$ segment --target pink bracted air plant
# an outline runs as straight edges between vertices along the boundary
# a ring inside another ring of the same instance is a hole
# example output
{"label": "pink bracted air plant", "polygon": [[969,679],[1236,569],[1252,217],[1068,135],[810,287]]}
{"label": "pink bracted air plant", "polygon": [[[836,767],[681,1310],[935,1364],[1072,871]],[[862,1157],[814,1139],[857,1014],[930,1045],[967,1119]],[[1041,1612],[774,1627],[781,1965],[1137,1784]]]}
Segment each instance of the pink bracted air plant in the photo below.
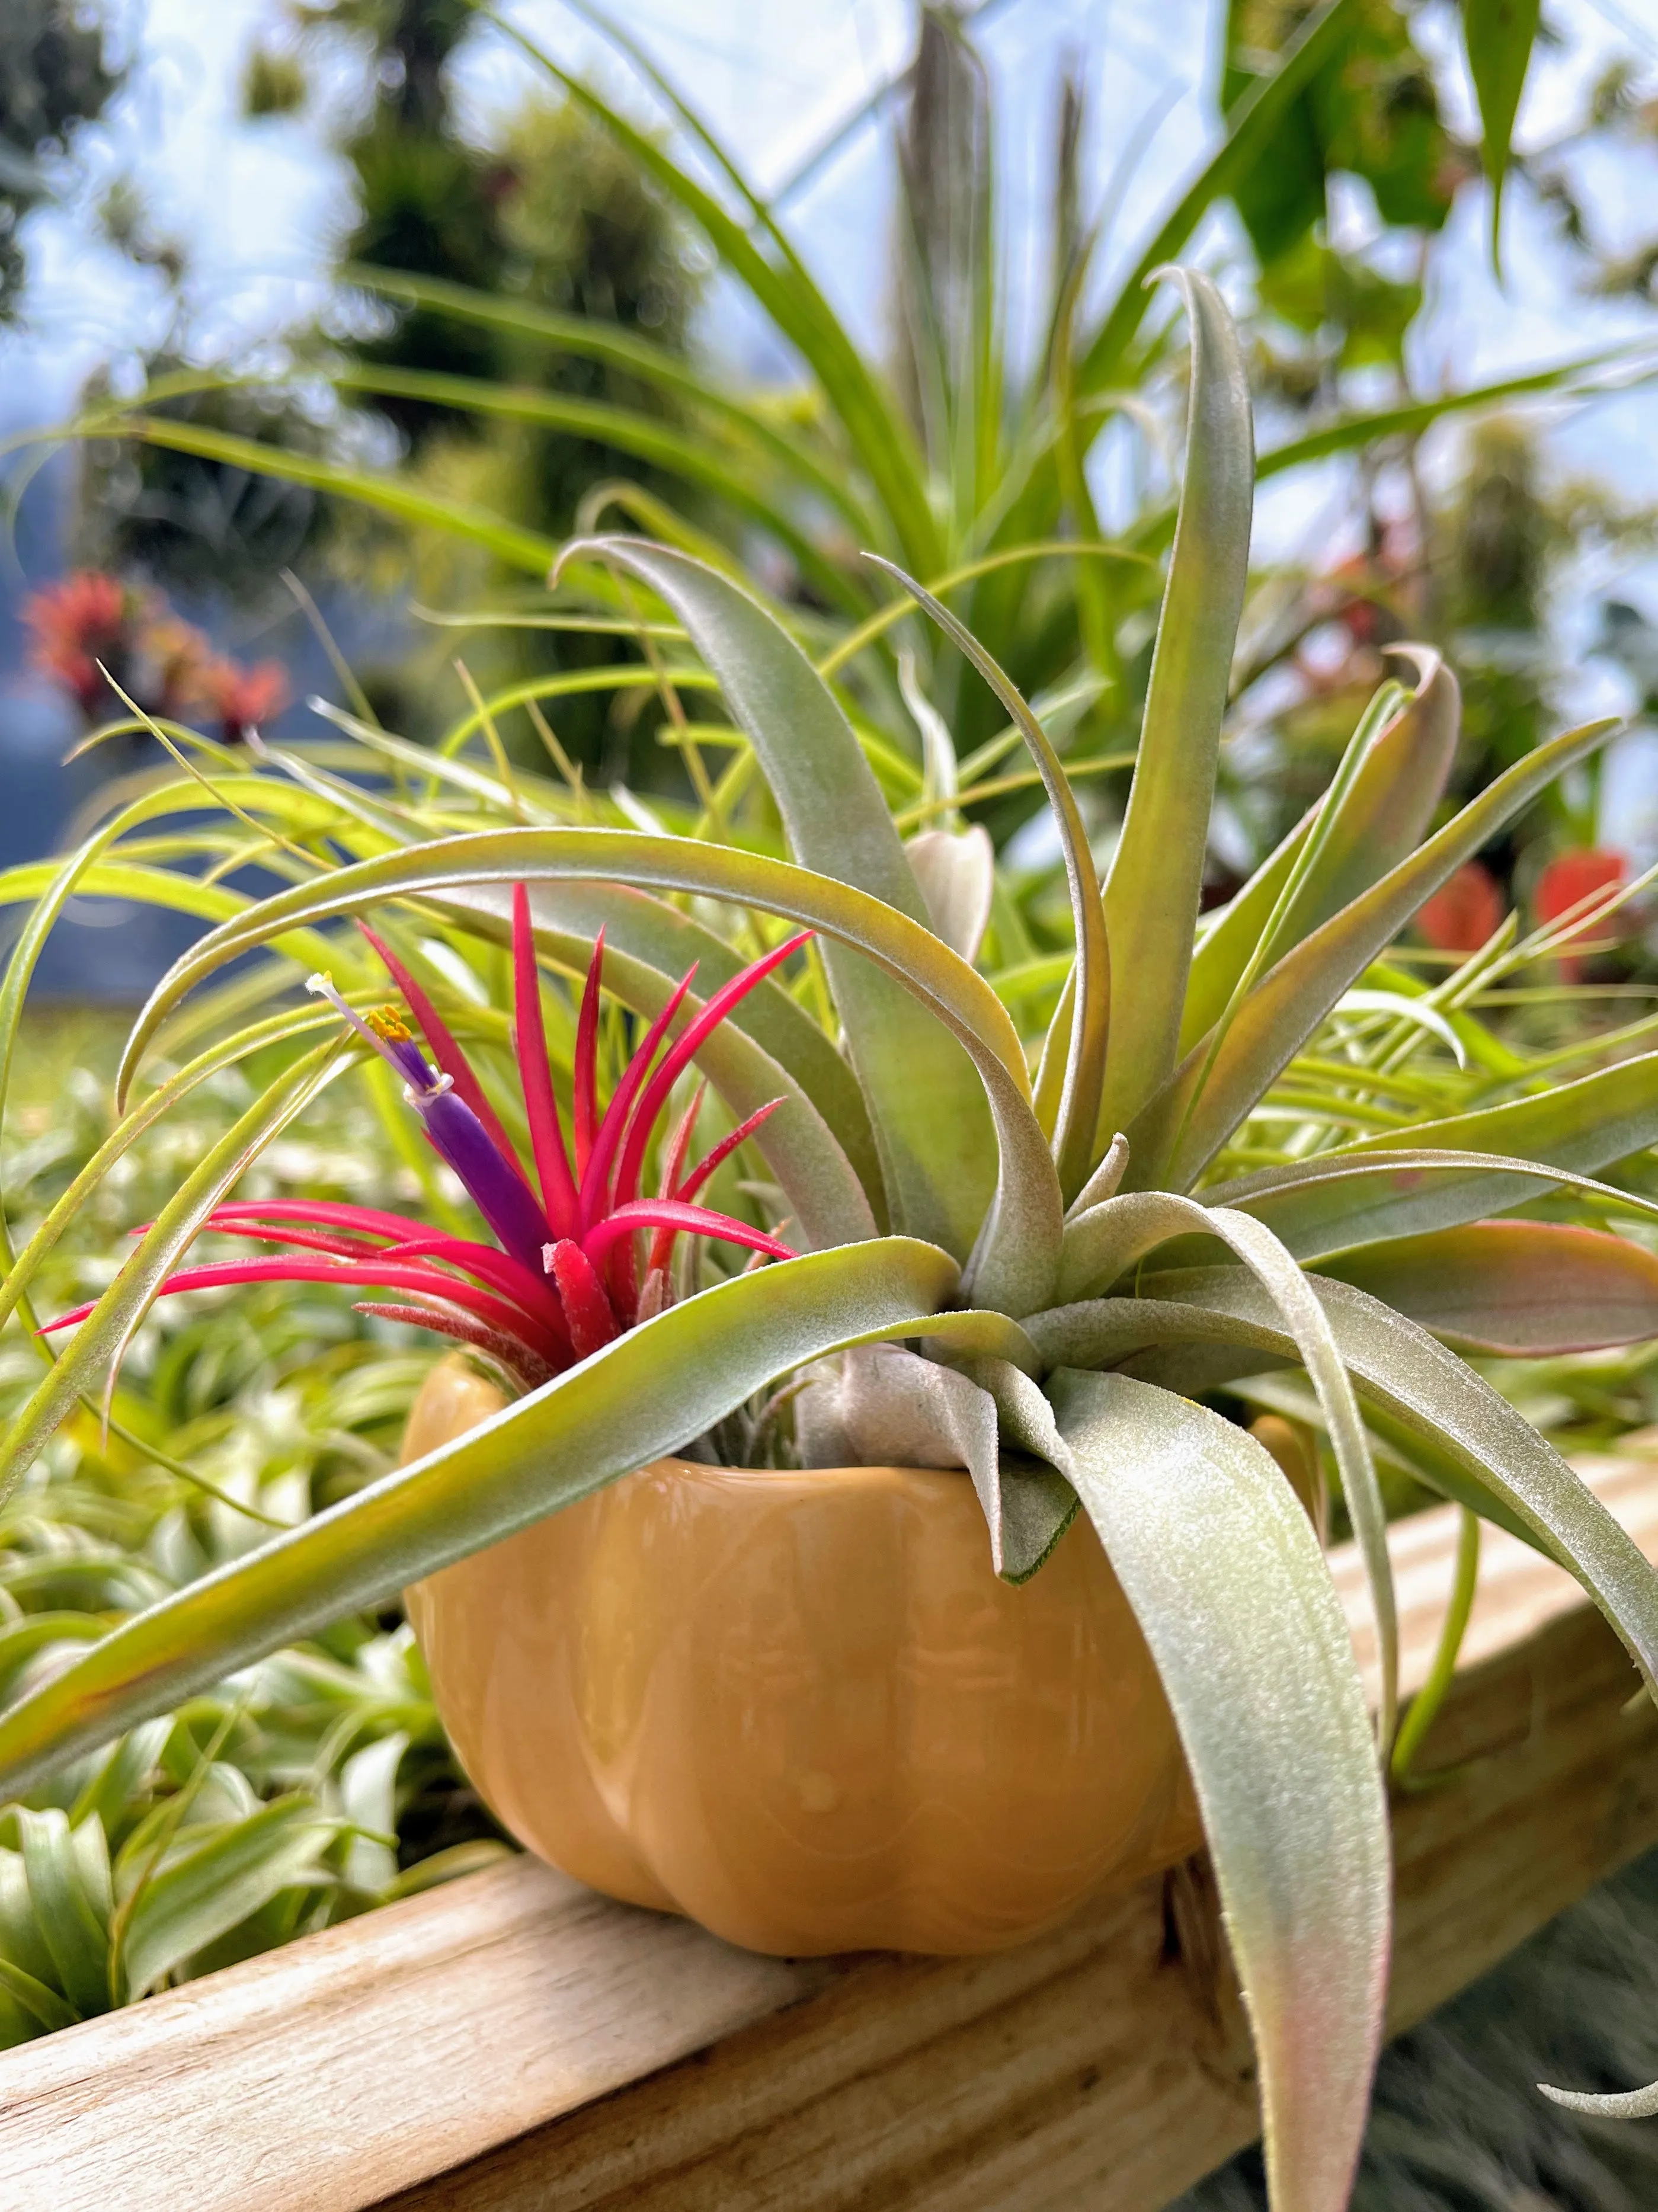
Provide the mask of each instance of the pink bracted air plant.
{"label": "pink bracted air plant", "polygon": [[[793,1256],[780,1238],[694,1201],[714,1170],[782,1101],[760,1107],[689,1171],[684,1169],[701,1091],[668,1140],[659,1195],[641,1199],[638,1186],[648,1144],[673,1087],[707,1036],[756,985],[813,933],[802,932],[746,968],[715,993],[671,1043],[667,1035],[691,985],[694,967],[677,987],[628,1065],[602,1117],[597,1111],[596,1061],[604,933],[596,941],[579,1015],[574,1086],[574,1159],[566,1142],[549,1067],[527,892],[519,884],[513,898],[514,1042],[539,1194],[452,1034],[412,975],[371,930],[367,934],[417,1021],[435,1070],[395,1007],[360,1017],[322,975],[309,982],[401,1077],[429,1143],[462,1182],[496,1241],[494,1245],[434,1232],[415,1218],[355,1205],[299,1200],[230,1202],[216,1209],[203,1226],[289,1248],[277,1257],[187,1267],[166,1279],[160,1294],[269,1280],[334,1283],[402,1293],[398,1301],[361,1300],[359,1310],[425,1327],[474,1346],[531,1389],[586,1357],[670,1303],[668,1262],[682,1234],[721,1239],[776,1261]],[[89,1304],[48,1324],[55,1331],[87,1317]],[[636,1247],[647,1236],[651,1240],[641,1283]]]}

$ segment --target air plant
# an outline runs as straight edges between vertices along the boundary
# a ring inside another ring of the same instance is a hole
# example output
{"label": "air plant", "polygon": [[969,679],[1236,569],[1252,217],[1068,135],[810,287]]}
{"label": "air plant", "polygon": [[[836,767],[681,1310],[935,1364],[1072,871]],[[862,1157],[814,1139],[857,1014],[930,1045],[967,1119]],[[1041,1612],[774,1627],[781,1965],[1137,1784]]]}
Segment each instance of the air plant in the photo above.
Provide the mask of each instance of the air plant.
{"label": "air plant", "polygon": [[[527,891],[514,888],[513,931],[517,1060],[539,1194],[464,1053],[428,995],[389,946],[365,926],[364,933],[402,992],[438,1066],[432,1066],[394,1006],[360,1015],[320,972],[307,983],[400,1078],[430,1146],[459,1179],[496,1240],[494,1245],[437,1232],[416,1218],[347,1203],[291,1199],[234,1202],[214,1208],[201,1226],[289,1248],[281,1257],[203,1263],[168,1275],[157,1296],[270,1280],[396,1289],[405,1302],[361,1301],[361,1310],[427,1328],[471,1345],[522,1389],[537,1388],[670,1304],[672,1247],[681,1235],[722,1239],[775,1260],[794,1256],[781,1239],[694,1200],[722,1163],[762,1124],[781,1099],[756,1109],[690,1169],[684,1167],[703,1094],[694,1097],[671,1138],[658,1197],[638,1196],[647,1148],[675,1085],[713,1029],[811,934],[800,932],[740,971],[671,1040],[672,1026],[696,974],[689,969],[629,1061],[602,1115],[597,1110],[598,1035],[604,952],[602,928],[587,971],[577,1033],[571,1157],[557,1109],[547,1053]],[[80,1323],[94,1309],[89,1303],[52,1321],[47,1334]],[[635,1264],[640,1237],[650,1240],[642,1281]]]}
{"label": "air plant", "polygon": [[[562,573],[615,571],[652,595],[695,647],[774,798],[790,852],[561,817],[509,781],[491,784],[512,825],[454,829],[288,754],[225,787],[226,809],[282,823],[290,882],[264,899],[237,900],[159,984],[130,1039],[118,1103],[155,1040],[190,1036],[191,989],[265,947],[310,967],[347,956],[337,924],[395,901],[460,939],[514,944],[519,1060],[542,1196],[495,1147],[485,1180],[472,1172],[481,1114],[404,983],[446,1091],[396,1017],[301,1050],[186,1178],[0,1443],[0,1477],[16,1475],[118,1353],[204,1222],[296,1228],[230,1199],[250,1159],[341,1066],[371,1053],[398,1060],[431,1138],[463,1171],[500,1243],[461,1258],[400,1222],[317,1260],[347,1280],[395,1266],[423,1270],[416,1292],[461,1310],[505,1284],[572,1358],[490,1420],[134,1618],[0,1717],[0,1788],[18,1789],[258,1657],[692,1443],[777,1380],[831,1363],[840,1448],[887,1460],[896,1376],[912,1437],[934,1404],[999,1441],[970,1465],[998,1572],[1028,1580],[1081,1511],[1096,1529],[1158,1665],[1192,1771],[1256,2040],[1270,2185],[1279,2212],[1337,2212],[1347,2199],[1382,2022],[1391,1913],[1385,1778],[1395,1723],[1396,1620],[1370,1425],[1441,1490],[1569,1565],[1621,1634],[1649,1687],[1658,1675],[1658,1575],[1559,1456],[1455,1348],[1548,1352],[1658,1334],[1658,1261],[1634,1241],[1577,1223],[1490,1217],[1567,1191],[1599,1215],[1652,1215],[1655,1203],[1594,1177],[1658,1140],[1658,1052],[1642,1051],[1566,1080],[1503,1052],[1467,1003],[1519,957],[1509,926],[1430,993],[1385,957],[1424,902],[1612,724],[1556,737],[1431,830],[1457,742],[1458,690],[1436,654],[1409,647],[1363,719],[1327,791],[1221,914],[1198,923],[1216,761],[1248,560],[1253,426],[1237,336],[1212,284],[1184,276],[1193,355],[1185,477],[1127,813],[1103,885],[1051,737],[991,655],[935,596],[906,579],[884,621],[919,607],[998,696],[1048,790],[1066,860],[1075,952],[1035,1067],[1000,997],[932,915],[984,910],[985,845],[967,835],[928,849],[931,905],[839,698],[780,623],[727,575],[678,550],[621,536],[567,548]],[[654,1251],[634,1294],[629,1237],[698,1227],[676,1163],[657,1201],[635,1197],[640,1158],[675,1060],[695,1058],[766,1163],[801,1248],[786,1264],[723,1279],[653,1310]],[[666,1040],[688,945],[722,984],[655,1070],[618,1088],[604,1169],[584,1060],[573,1093],[574,1214],[547,1116],[527,945],[590,981],[601,926],[610,985]],[[1370,1580],[1383,1682],[1371,1716],[1316,1535],[1280,1467],[1206,1395],[1285,1363],[1306,1370]],[[704,915],[817,933],[800,993],[740,966]],[[13,961],[11,1002],[56,907],[99,874],[130,813],[61,866]],[[1410,1057],[1427,1035],[1482,1069],[1452,1100]],[[309,1034],[310,1009],[275,1012],[201,1055]],[[592,1336],[577,1336],[591,1275],[607,1301]],[[557,1308],[535,1267],[545,1222]],[[812,1458],[811,1385],[800,1394],[802,1450]],[[28,1281],[47,1223],[12,1272]]]}

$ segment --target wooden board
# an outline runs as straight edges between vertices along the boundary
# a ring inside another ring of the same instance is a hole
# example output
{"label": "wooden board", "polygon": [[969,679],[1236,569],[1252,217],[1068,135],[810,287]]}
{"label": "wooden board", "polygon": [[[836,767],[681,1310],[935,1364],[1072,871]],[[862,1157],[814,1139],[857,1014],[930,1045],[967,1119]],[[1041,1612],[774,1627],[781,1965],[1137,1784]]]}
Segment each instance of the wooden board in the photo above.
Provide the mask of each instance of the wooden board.
{"label": "wooden board", "polygon": [[[738,1952],[678,1921],[606,1903],[532,1862],[516,1861],[0,2057],[0,2204],[9,2212],[843,2212],[874,2205],[938,2212],[1153,2212],[1255,2131],[1249,2051],[1202,1863],[1096,1906],[1055,1936],[991,1960],[778,1962]],[[1626,1705],[1636,1682],[1625,1656],[1568,1577],[1514,1540],[1487,1530],[1468,1659],[1425,1756],[1467,1771],[1398,1808],[1399,1944],[1390,2017],[1400,2028],[1446,2000],[1573,1899],[1658,1839],[1658,1714]],[[1423,1679],[1449,1583],[1455,1514],[1424,1514],[1394,1532],[1407,1688]],[[1635,1452],[1582,1469],[1651,1556],[1658,1558],[1658,1460]],[[1362,1662],[1371,1644],[1356,1560],[1333,1559]]]}

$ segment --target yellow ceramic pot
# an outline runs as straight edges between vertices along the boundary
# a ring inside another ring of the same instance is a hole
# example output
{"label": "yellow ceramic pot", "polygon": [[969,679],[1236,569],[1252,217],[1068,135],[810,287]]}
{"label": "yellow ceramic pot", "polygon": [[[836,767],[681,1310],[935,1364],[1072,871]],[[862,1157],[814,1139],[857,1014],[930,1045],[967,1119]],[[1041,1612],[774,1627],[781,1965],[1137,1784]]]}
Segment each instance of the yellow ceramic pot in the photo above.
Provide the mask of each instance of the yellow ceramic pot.
{"label": "yellow ceramic pot", "polygon": [[[744,1947],[794,1956],[872,1948],[960,1954],[1001,1948],[1061,1921],[1090,1893],[1137,1879],[1187,1854],[1200,1836],[1173,1723],[1147,1650],[1092,1529],[1079,1521],[1031,1583],[1014,1589],[993,1575],[982,1518],[966,1474],[881,1467],[790,1473],[727,1469],[666,1459],[421,1583],[407,1596],[444,1720],[468,1775],[505,1825],[530,1850],[596,1888],[630,1902],[681,1912]],[[500,1406],[500,1393],[457,1360],[445,1360],[430,1376],[410,1417],[405,1459],[460,1433]]]}

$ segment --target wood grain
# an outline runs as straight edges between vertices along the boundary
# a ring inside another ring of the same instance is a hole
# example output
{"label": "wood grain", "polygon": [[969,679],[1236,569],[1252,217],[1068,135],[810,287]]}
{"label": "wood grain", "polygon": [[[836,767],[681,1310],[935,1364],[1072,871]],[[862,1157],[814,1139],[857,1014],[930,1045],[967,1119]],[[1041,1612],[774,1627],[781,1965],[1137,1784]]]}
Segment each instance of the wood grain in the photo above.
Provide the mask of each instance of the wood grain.
{"label": "wood grain", "polygon": [[[289,1946],[288,1949],[0,2057],[0,2203],[9,2212],[863,2212],[876,2206],[930,2212],[1151,2212],[1250,2137],[1256,2125],[1248,2046],[1202,1862],[1096,1906],[1043,1942],[991,1959],[780,1962],[737,1952],[680,1922],[612,1905],[524,1860]],[[1622,1651],[1569,1577],[1515,1540],[1488,1531],[1468,1659],[1424,1755],[1459,1778],[1398,1806],[1399,1942],[1391,2021],[1402,2027],[1467,1984],[1557,1911],[1658,1838],[1658,1714],[1625,1708],[1636,1680]],[[1406,1686],[1423,1679],[1449,1583],[1455,1514],[1425,1514],[1395,1530]],[[1582,1470],[1649,1552],[1658,1557],[1658,1461],[1635,1454]],[[1333,1559],[1363,1662],[1370,1635],[1356,1560]]]}

